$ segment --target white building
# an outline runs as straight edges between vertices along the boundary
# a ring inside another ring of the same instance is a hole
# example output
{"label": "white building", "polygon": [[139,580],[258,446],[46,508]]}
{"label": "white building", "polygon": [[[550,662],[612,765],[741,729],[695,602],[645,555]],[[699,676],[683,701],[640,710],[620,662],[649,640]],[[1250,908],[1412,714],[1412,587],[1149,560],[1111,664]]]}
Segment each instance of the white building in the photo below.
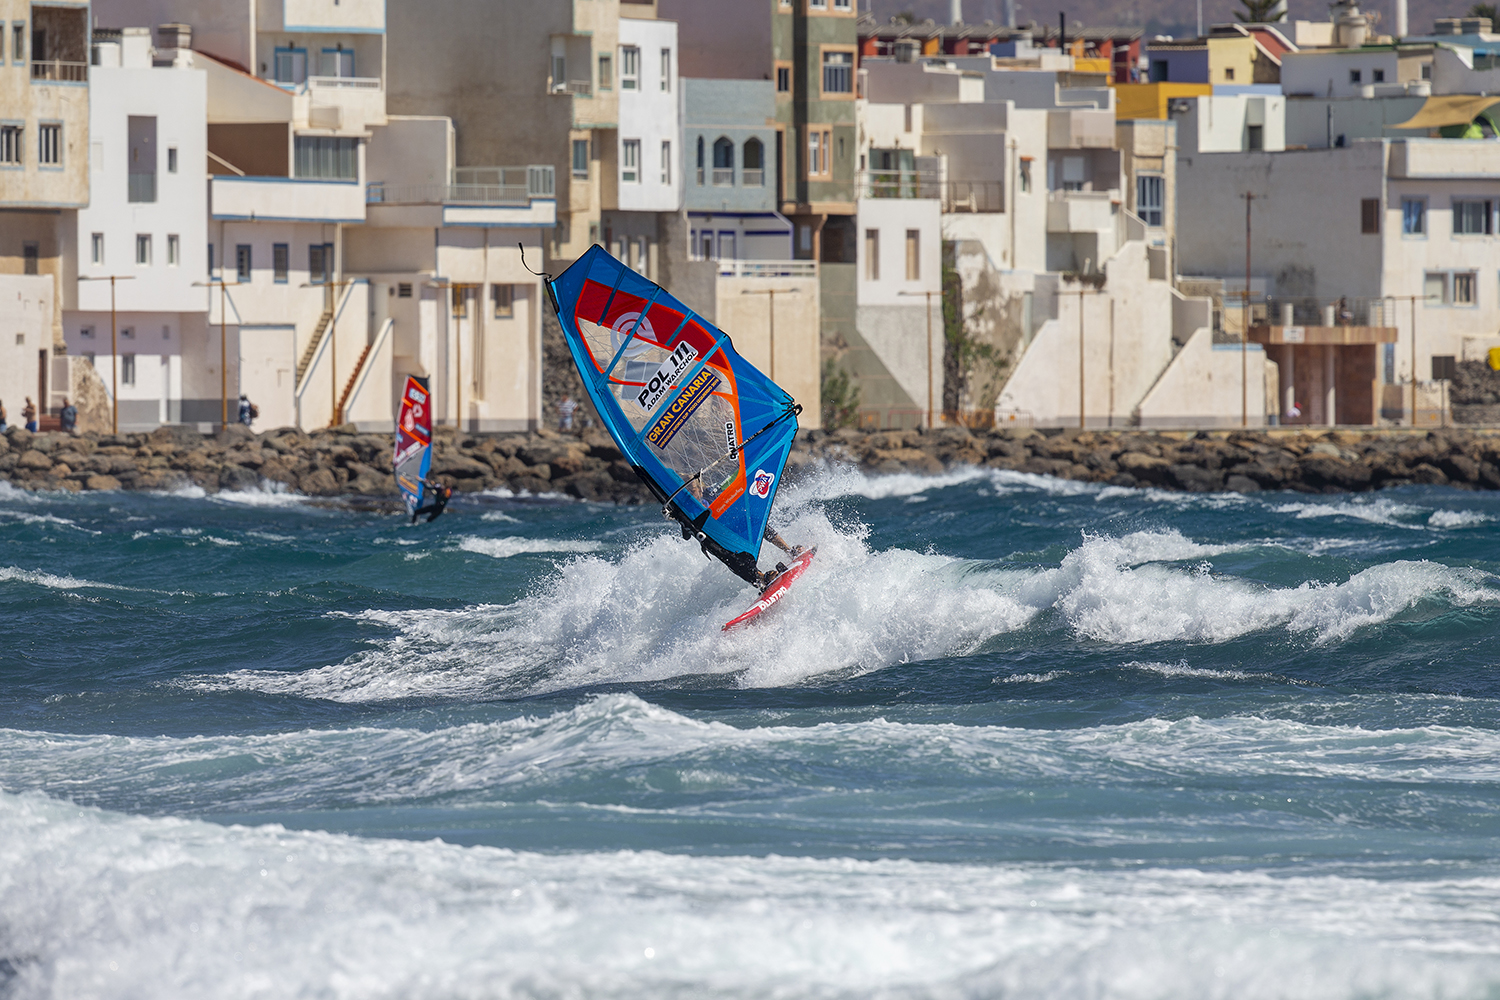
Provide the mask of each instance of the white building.
{"label": "white building", "polygon": [[[1500,148],[1489,142],[1439,139],[1359,140],[1343,148],[1195,157],[1180,166],[1180,198],[1196,207],[1178,226],[1184,271],[1243,282],[1245,242],[1224,235],[1244,230],[1244,201],[1227,192],[1254,194],[1251,273],[1266,289],[1265,326],[1304,329],[1301,344],[1323,343],[1338,355],[1324,372],[1303,362],[1282,386],[1296,390],[1306,422],[1368,423],[1378,418],[1411,420],[1411,376],[1422,384],[1416,404],[1419,418],[1437,420],[1430,381],[1448,377],[1453,361],[1479,359],[1500,344],[1500,293],[1493,279],[1500,270]],[[1333,331],[1325,341],[1314,340],[1315,327],[1390,330],[1358,336]],[[1334,407],[1324,406],[1328,387],[1338,390]]]}
{"label": "white building", "polygon": [[220,387],[202,383],[185,394],[184,373],[218,365],[217,330],[211,339],[205,325],[208,291],[202,284],[206,273],[206,74],[193,66],[189,53],[154,66],[151,33],[144,27],[111,32],[96,29],[90,93],[90,205],[78,212],[72,248],[79,280],[63,317],[68,354],[89,358],[110,392],[118,386],[120,430],[140,430],[182,421],[218,421],[221,411]]}
{"label": "white building", "polygon": [[1176,126],[1179,155],[1257,150],[1278,151],[1285,149],[1287,142],[1287,99],[1272,87],[1266,87],[1267,92],[1251,92],[1249,88],[1234,88],[1240,92],[1226,92],[1229,88],[1216,87],[1213,94],[1171,100],[1168,113]]}
{"label": "white building", "polygon": [[619,45],[614,57],[619,116],[613,153],[603,157],[603,243],[619,258],[650,278],[657,278],[661,240],[657,214],[675,212],[682,206],[683,168],[682,88],[678,72],[677,22],[666,20],[623,17],[619,18]]}

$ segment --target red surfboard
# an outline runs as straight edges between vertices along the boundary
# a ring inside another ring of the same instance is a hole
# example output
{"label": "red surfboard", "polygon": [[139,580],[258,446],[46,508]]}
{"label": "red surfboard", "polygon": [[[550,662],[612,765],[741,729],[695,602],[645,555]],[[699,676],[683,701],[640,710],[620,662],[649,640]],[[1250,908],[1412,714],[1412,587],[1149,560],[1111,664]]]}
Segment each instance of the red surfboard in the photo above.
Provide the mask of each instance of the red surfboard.
{"label": "red surfboard", "polygon": [[724,625],[722,630],[727,631],[749,624],[778,603],[796,579],[804,572],[818,550],[814,547],[801,553],[763,594],[758,602],[743,614]]}

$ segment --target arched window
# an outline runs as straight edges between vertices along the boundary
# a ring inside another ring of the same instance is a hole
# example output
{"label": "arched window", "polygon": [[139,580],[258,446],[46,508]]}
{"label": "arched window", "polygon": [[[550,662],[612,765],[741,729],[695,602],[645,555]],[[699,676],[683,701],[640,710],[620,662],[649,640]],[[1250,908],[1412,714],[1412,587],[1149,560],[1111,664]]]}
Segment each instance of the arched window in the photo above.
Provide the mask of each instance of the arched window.
{"label": "arched window", "polygon": [[703,137],[699,136],[696,142],[696,155],[697,185],[702,186],[705,181],[705,143]]}
{"label": "arched window", "polygon": [[726,137],[721,137],[714,143],[713,150],[714,167],[713,174],[713,183],[717,186],[732,186],[734,182],[734,144]]}
{"label": "arched window", "polygon": [[743,184],[748,187],[761,187],[764,182],[764,148],[762,142],[757,138],[752,137],[745,142],[743,149]]}

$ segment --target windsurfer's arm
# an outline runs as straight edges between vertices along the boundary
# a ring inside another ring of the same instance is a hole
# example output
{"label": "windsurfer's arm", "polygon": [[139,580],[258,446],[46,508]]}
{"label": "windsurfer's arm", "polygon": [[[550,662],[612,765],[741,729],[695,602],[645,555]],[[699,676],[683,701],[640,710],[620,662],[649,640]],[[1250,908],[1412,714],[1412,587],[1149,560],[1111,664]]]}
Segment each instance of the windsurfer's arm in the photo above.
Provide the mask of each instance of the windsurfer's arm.
{"label": "windsurfer's arm", "polygon": [[764,539],[790,555],[796,555],[802,551],[800,547],[793,547],[788,543],[775,531],[768,524],[764,531]]}

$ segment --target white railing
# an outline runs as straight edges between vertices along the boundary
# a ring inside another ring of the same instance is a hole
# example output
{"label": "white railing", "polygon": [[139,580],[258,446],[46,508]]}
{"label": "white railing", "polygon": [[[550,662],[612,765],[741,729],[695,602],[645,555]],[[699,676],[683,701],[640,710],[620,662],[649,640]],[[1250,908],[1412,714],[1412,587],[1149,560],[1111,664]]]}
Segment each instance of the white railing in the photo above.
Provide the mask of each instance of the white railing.
{"label": "white railing", "polygon": [[742,182],[744,187],[761,187],[764,183],[764,170],[760,168],[745,168],[742,172]]}
{"label": "white railing", "polygon": [[712,173],[712,181],[714,186],[733,186],[734,180],[734,168],[723,168],[715,167]]}
{"label": "white railing", "polygon": [[31,63],[31,80],[36,81],[85,82],[88,77],[88,63],[53,60],[35,61]]}
{"label": "white railing", "polygon": [[382,85],[381,78],[350,77],[309,76],[306,81],[306,86],[310,88],[341,88],[364,89],[380,89]]}
{"label": "white railing", "polygon": [[555,168],[551,165],[531,165],[523,167],[468,167],[455,169],[453,184],[395,185],[378,182],[367,185],[366,203],[381,204],[437,204],[453,202],[463,203],[524,205],[533,198],[550,198],[555,196]]}
{"label": "white railing", "polygon": [[725,277],[760,278],[783,277],[808,277],[817,278],[817,261],[807,260],[779,261],[733,259],[725,259],[716,261],[718,275]]}
{"label": "white railing", "polygon": [[861,194],[867,198],[890,199],[917,199],[940,198],[941,186],[936,175],[927,171],[905,170],[869,170],[861,174]]}
{"label": "white railing", "polygon": [[550,87],[550,94],[565,94],[579,96],[591,96],[592,90],[591,80],[571,80],[569,81],[554,81]]}

